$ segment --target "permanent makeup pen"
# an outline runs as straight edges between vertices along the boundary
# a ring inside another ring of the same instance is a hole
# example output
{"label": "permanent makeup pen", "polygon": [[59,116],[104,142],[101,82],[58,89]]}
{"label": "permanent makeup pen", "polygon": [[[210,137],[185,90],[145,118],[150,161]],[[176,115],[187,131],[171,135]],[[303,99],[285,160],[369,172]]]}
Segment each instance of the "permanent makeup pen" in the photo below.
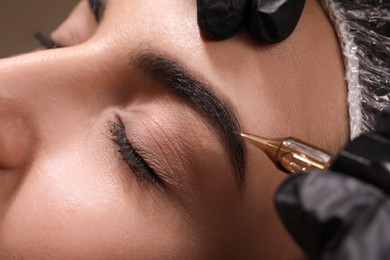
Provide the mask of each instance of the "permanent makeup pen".
{"label": "permanent makeup pen", "polygon": [[332,162],[333,156],[330,154],[324,151],[295,138],[290,137],[278,139],[269,139],[250,134],[240,133],[241,137],[248,142],[266,153],[266,154],[278,168],[287,173],[292,174],[300,172],[305,172],[312,169],[319,169],[323,170],[329,168]]}

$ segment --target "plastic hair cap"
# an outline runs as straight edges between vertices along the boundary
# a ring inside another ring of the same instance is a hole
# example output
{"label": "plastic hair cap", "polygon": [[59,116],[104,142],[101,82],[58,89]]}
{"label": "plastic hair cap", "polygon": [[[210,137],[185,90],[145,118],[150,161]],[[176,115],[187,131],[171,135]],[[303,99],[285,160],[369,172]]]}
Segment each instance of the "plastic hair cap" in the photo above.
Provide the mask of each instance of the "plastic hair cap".
{"label": "plastic hair cap", "polygon": [[375,121],[380,111],[390,104],[390,5],[389,1],[377,0],[319,0],[329,15],[335,27],[343,53],[346,72],[346,78],[348,85],[348,97],[350,121],[350,135],[352,139],[358,136],[362,133],[375,129]]}

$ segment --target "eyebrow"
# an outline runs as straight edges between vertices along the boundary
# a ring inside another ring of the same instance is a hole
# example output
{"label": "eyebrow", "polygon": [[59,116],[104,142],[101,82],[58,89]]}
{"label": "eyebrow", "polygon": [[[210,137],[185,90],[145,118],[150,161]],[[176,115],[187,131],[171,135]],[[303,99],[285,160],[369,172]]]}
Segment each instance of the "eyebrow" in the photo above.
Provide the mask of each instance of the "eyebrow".
{"label": "eyebrow", "polygon": [[222,144],[229,153],[230,160],[234,169],[236,181],[240,191],[245,183],[245,155],[244,142],[237,133],[241,132],[239,123],[230,105],[218,97],[211,89],[211,87],[200,81],[188,71],[180,64],[165,56],[148,51],[141,51],[132,57],[131,64],[142,73],[151,79],[158,82],[174,91],[178,95],[184,98],[186,102],[210,123]]}

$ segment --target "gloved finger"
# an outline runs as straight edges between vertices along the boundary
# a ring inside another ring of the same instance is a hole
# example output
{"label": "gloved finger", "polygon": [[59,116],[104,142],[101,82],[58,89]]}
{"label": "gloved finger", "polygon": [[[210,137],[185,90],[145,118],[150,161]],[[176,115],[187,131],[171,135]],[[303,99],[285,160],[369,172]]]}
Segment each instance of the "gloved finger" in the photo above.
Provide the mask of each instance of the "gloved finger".
{"label": "gloved finger", "polygon": [[244,18],[247,8],[247,0],[197,0],[198,20],[198,24],[204,34],[208,37],[215,40],[222,40],[230,37],[238,32],[243,23]]}
{"label": "gloved finger", "polygon": [[380,114],[377,120],[377,124],[376,126],[377,132],[384,136],[388,138],[390,138],[390,106],[387,106]]}
{"label": "gloved finger", "polygon": [[[336,252],[340,243],[347,235],[356,223],[366,226],[367,222],[371,220],[374,214],[387,198],[385,194],[375,187],[362,182],[354,178],[343,175],[330,172],[319,171],[317,172],[313,171],[309,174],[302,174],[289,177],[279,188],[275,197],[275,205],[281,219],[287,229],[299,245],[312,257],[316,259],[326,251],[331,251]],[[356,238],[361,240],[361,236]]]}
{"label": "gloved finger", "polygon": [[369,211],[362,211],[362,214],[356,220],[345,235],[344,237],[337,247],[333,246],[328,249],[323,250],[326,257],[322,257],[322,259],[343,260],[364,260],[368,259],[373,260],[377,260],[390,259],[390,225],[389,221],[390,217],[390,199],[384,199],[381,202],[376,203],[375,210]]}
{"label": "gloved finger", "polygon": [[288,38],[294,30],[299,20],[306,0],[252,0],[250,4],[248,26],[252,35],[257,39],[267,43],[276,43]]}

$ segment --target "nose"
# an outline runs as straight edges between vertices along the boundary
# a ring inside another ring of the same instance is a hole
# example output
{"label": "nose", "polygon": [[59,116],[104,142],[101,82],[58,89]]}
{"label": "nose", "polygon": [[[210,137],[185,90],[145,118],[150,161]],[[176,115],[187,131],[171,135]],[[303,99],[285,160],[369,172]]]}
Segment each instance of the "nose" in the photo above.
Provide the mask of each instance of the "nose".
{"label": "nose", "polygon": [[56,50],[40,51],[0,60],[0,221],[6,205],[13,197],[23,189],[34,187],[36,178],[44,178],[50,176],[51,172],[41,169],[47,159],[67,152],[71,155],[70,147],[88,133],[94,132],[97,115],[101,115],[110,100],[110,90],[112,86],[103,75],[102,71],[105,65],[100,62],[102,52],[93,52],[79,48],[65,48]]}
{"label": "nose", "polygon": [[2,214],[2,206],[11,196],[20,184],[23,177],[23,173],[28,166],[29,159],[31,158],[31,142],[27,117],[23,113],[19,106],[17,105],[10,99],[0,97],[0,217]]}
{"label": "nose", "polygon": [[14,169],[27,164],[33,156],[35,152],[48,147],[55,149],[69,132],[77,130],[78,125],[90,118],[92,113],[99,113],[104,107],[105,102],[109,96],[105,88],[109,83],[98,79],[102,75],[98,60],[102,58],[97,53],[93,53],[83,50],[74,49],[69,51],[65,49],[42,51],[0,60],[0,169]]}
{"label": "nose", "polygon": [[28,158],[30,142],[27,118],[23,114],[23,113],[15,103],[8,99],[0,98],[0,169],[7,170],[21,167],[25,164]]}

